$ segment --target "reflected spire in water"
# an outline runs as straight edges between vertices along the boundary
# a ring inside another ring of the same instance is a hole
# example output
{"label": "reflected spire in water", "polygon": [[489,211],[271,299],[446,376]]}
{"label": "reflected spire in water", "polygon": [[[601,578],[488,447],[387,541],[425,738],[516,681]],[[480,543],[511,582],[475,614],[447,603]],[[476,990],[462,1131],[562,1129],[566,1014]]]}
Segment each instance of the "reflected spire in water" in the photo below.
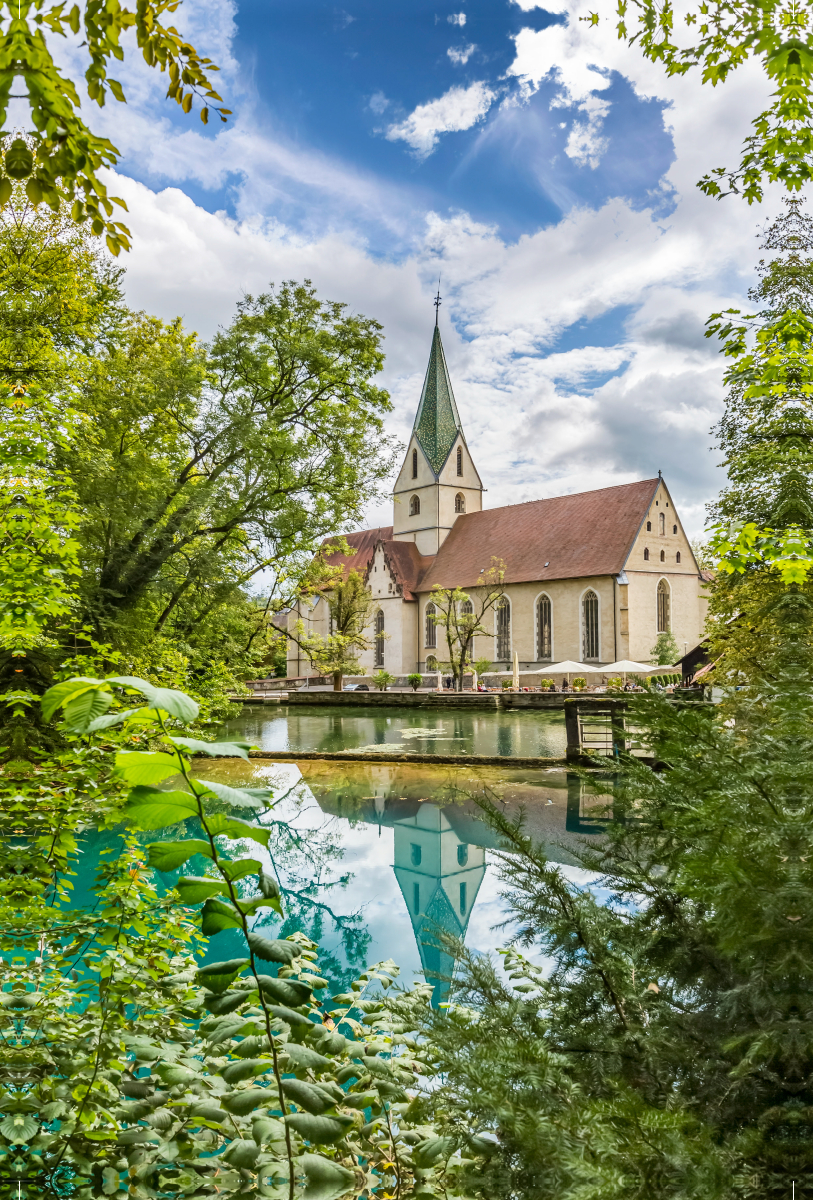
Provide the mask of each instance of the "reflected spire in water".
{"label": "reflected spire in water", "polygon": [[462,841],[442,810],[431,803],[422,803],[415,816],[394,822],[394,871],[410,917],[426,979],[434,985],[433,1004],[439,1004],[448,993],[455,962],[453,956],[439,943],[439,933],[444,932],[457,939],[463,940],[485,871],[485,848]]}

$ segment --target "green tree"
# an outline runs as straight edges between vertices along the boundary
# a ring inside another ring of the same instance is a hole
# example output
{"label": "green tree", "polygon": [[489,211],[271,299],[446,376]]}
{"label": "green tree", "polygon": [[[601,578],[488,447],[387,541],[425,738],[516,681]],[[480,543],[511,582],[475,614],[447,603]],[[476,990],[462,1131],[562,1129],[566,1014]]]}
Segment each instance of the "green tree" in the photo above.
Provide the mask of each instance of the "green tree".
{"label": "green tree", "polygon": [[681,655],[673,634],[671,630],[658,633],[656,641],[651,650],[651,659],[654,665],[673,665]]}
{"label": "green tree", "polygon": [[485,622],[486,615],[496,610],[504,595],[505,564],[492,557],[492,564],[482,576],[479,585],[466,591],[460,588],[444,588],[436,584],[431,591],[431,601],[436,608],[431,618],[437,627],[442,630],[449,659],[444,667],[452,672],[455,691],[462,691],[465,671],[471,668],[473,662],[474,640],[478,634],[493,637],[493,630]]}
{"label": "green tree", "polygon": [[308,629],[300,618],[293,631],[289,631],[289,636],[307,656],[313,667],[323,674],[332,674],[334,690],[341,691],[343,675],[357,672],[359,666],[358,656],[372,646],[370,627],[374,601],[358,571],[350,570],[346,579],[335,577],[323,584],[322,589],[328,600],[332,630],[327,636]]}

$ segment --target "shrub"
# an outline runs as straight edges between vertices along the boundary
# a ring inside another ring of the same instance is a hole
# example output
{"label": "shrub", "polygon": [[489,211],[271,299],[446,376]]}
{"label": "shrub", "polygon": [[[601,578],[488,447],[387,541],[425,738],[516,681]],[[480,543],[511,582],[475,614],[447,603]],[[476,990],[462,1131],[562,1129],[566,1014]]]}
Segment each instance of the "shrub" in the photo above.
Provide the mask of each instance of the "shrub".
{"label": "shrub", "polygon": [[413,689],[416,692],[422,683],[422,675],[417,672],[408,674],[407,678],[407,682]]}
{"label": "shrub", "polygon": [[586,685],[586,681],[584,677],[575,677],[573,681],[574,688],[584,688]]}
{"label": "shrub", "polygon": [[382,669],[373,676],[373,681],[377,687],[382,692],[386,690],[388,686],[395,682],[396,677],[385,670]]}

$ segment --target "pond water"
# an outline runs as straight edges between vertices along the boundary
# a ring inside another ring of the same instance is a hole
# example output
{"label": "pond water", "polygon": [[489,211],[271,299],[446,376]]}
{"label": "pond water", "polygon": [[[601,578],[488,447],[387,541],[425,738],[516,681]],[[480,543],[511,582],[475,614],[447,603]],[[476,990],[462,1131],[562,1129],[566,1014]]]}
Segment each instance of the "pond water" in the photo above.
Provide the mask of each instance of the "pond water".
{"label": "pond water", "polygon": [[338,707],[326,704],[308,707],[293,705],[270,709],[248,709],[222,727],[218,734],[222,739],[239,738],[249,740],[264,750],[338,751],[349,750],[450,754],[465,753],[511,757],[565,757],[566,748],[564,716],[561,711],[489,711],[483,710],[442,712],[398,707]]}
{"label": "pond water", "polygon": [[[485,821],[478,800],[490,800],[512,819],[523,813],[526,829],[572,877],[586,883],[592,877],[576,863],[579,847],[602,834],[605,822],[594,815],[606,799],[586,794],[580,778],[561,768],[522,769],[507,762],[505,766],[473,767],[450,765],[302,761],[300,765],[260,761],[214,760],[197,773],[236,786],[269,786],[281,797],[272,815],[287,824],[269,844],[275,867],[283,883],[292,924],[307,929],[329,952],[334,978],[353,967],[390,957],[400,964],[405,982],[422,972],[434,982],[436,1002],[446,990],[439,978],[450,975],[454,962],[435,940],[439,929],[463,939],[473,951],[489,953],[510,941],[510,933],[495,929],[507,916],[494,859],[499,838]],[[382,732],[415,729],[414,716],[399,711],[390,718],[354,713],[349,736],[361,737],[366,722]],[[488,718],[466,714],[463,719],[492,746],[498,738],[481,728]],[[265,727],[268,719],[252,715],[239,721],[239,734],[253,740],[252,723]],[[331,734],[338,740],[347,726],[342,722]],[[231,722],[227,732],[235,736],[237,722]]]}

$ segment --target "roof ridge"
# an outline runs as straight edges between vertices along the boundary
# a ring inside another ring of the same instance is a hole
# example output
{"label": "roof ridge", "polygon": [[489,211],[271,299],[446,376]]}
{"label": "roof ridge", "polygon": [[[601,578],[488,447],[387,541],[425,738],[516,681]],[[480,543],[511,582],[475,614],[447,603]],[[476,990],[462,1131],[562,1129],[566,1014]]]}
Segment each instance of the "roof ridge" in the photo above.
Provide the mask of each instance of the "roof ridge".
{"label": "roof ridge", "polygon": [[455,524],[467,515],[473,517],[487,513],[492,513],[507,508],[522,507],[528,505],[542,503],[554,500],[573,499],[582,496],[594,495],[599,492],[617,490],[652,483],[664,482],[661,477],[656,477],[639,480],[624,484],[609,485],[605,487],[593,489],[577,493],[565,493],[555,496],[545,497],[498,506],[469,513],[461,514],[457,517]]}

